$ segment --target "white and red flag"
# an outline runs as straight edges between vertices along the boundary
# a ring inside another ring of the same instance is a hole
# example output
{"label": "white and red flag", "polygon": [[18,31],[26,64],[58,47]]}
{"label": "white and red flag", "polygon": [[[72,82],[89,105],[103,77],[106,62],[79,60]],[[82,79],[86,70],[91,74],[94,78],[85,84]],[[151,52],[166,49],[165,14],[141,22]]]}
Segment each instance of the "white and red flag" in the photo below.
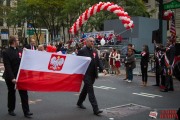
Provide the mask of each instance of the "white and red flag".
{"label": "white and red flag", "polygon": [[20,90],[38,91],[51,92],[61,91],[64,92],[79,92],[82,82],[85,73],[88,67],[91,60],[91,58],[87,57],[83,57],[71,55],[67,55],[61,54],[44,52],[40,51],[34,51],[25,49],[23,52],[22,58],[17,78],[17,81],[16,88]]}

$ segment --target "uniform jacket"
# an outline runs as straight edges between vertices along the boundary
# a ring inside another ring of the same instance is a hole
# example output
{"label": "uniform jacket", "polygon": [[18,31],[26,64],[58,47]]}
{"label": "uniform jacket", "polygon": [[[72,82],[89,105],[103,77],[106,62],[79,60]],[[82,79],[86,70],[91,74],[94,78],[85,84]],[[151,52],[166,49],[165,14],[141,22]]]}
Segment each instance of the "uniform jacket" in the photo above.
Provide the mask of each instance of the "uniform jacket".
{"label": "uniform jacket", "polygon": [[5,69],[3,76],[3,79],[4,77],[6,81],[11,81],[12,79],[16,79],[20,63],[22,55],[22,49],[11,47],[10,47],[4,51],[3,54],[3,61]]}
{"label": "uniform jacket", "polygon": [[175,53],[175,48],[172,44],[171,47],[170,45],[166,52],[166,55],[169,61],[169,64],[172,65],[174,61]]}
{"label": "uniform jacket", "polygon": [[80,56],[82,56],[91,57],[91,61],[85,74],[85,80],[87,76],[88,78],[89,76],[93,79],[97,78],[98,76],[98,71],[97,67],[101,68],[99,69],[104,69],[102,63],[99,59],[97,51],[93,49],[88,47],[86,47],[82,48],[81,50],[79,50],[77,55]]}

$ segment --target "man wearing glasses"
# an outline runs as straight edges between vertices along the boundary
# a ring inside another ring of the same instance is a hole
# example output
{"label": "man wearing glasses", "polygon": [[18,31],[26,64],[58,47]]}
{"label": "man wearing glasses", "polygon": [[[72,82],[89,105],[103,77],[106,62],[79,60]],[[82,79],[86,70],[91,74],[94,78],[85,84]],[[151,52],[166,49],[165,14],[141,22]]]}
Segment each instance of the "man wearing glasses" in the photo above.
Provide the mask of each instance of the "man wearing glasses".
{"label": "man wearing glasses", "polygon": [[86,39],[86,47],[85,47],[80,50],[79,50],[77,55],[80,56],[91,57],[91,61],[87,70],[84,77],[84,85],[79,97],[79,99],[77,103],[77,106],[82,109],[86,109],[86,108],[83,104],[83,103],[86,98],[86,97],[88,93],[89,100],[93,108],[94,114],[97,115],[98,115],[104,111],[99,110],[98,106],[94,92],[93,85],[95,81],[95,80],[98,76],[98,72],[97,67],[101,68],[106,75],[106,70],[104,70],[103,66],[100,60],[99,59],[97,52],[93,47],[94,47],[94,42],[95,42],[94,38],[90,37],[89,37],[87,38]]}

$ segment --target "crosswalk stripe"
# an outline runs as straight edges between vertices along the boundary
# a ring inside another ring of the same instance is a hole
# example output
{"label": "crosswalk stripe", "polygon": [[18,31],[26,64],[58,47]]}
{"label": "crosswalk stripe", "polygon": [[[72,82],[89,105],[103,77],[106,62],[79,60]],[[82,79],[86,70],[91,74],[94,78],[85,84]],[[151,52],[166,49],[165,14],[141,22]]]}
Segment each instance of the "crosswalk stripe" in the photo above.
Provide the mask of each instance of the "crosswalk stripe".
{"label": "crosswalk stripe", "polygon": [[153,94],[145,93],[141,92],[141,94],[147,95],[158,96],[156,97],[161,97],[163,96]]}
{"label": "crosswalk stripe", "polygon": [[115,88],[103,86],[101,86],[101,87],[109,89],[117,89]]}
{"label": "crosswalk stripe", "polygon": [[2,82],[6,81],[1,77],[0,76],[0,81],[4,81]]}
{"label": "crosswalk stripe", "polygon": [[142,96],[154,98],[155,96],[143,95],[144,94],[134,93],[132,94]]}
{"label": "crosswalk stripe", "polygon": [[103,86],[92,86],[95,88],[103,89],[107,90],[112,89],[113,90],[117,88],[115,88]]}
{"label": "crosswalk stripe", "polygon": [[132,94],[141,96],[154,98],[157,97],[163,97],[163,96],[152,94],[146,93],[140,92],[142,93],[132,93]]}
{"label": "crosswalk stripe", "polygon": [[3,76],[3,73],[0,72],[0,76]]}

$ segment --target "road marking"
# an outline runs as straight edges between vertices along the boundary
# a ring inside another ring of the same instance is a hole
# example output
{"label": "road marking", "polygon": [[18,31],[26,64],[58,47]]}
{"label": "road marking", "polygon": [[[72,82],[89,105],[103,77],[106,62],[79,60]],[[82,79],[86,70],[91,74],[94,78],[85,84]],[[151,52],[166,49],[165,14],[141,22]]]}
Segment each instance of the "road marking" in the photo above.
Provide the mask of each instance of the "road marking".
{"label": "road marking", "polygon": [[0,76],[3,76],[3,73],[0,72]]}
{"label": "road marking", "polygon": [[111,90],[109,89],[115,90],[116,88],[104,86],[94,86],[94,88],[104,89],[107,90]]}
{"label": "road marking", "polygon": [[6,81],[1,77],[0,76],[0,81],[4,81],[2,82]]}
{"label": "road marking", "polygon": [[106,108],[105,109],[107,110],[116,108],[120,107],[124,107],[130,105],[134,105],[142,107],[149,109],[151,108],[149,107],[137,104],[131,103],[128,104],[124,104],[124,105],[117,106]]}
{"label": "road marking", "polygon": [[132,94],[141,96],[153,98],[158,97],[164,97],[160,95],[151,94],[147,93],[140,92],[142,93],[132,93]]}

